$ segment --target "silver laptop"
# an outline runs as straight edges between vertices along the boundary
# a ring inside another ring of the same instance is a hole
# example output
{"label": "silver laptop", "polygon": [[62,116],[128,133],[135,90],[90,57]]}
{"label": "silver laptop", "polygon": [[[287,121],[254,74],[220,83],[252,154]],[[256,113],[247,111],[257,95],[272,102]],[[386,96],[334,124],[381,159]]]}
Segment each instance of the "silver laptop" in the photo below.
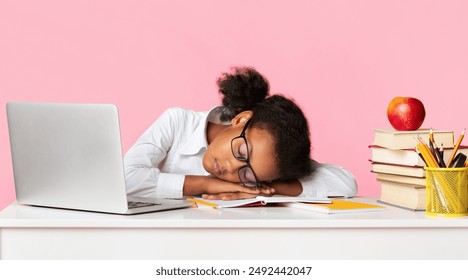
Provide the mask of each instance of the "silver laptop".
{"label": "silver laptop", "polygon": [[190,207],[192,203],[184,200],[135,198],[128,199],[126,191],[120,133],[117,106],[104,104],[72,104],[50,103],[11,102],[6,104],[16,195],[18,202],[22,204],[120,214],[134,214]]}

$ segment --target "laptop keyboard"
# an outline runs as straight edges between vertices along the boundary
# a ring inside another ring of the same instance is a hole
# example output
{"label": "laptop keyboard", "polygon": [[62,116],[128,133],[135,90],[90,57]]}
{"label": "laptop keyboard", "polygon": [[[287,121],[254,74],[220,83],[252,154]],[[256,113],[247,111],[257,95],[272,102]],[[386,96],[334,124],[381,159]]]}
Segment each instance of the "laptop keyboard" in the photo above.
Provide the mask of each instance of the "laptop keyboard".
{"label": "laptop keyboard", "polygon": [[128,209],[140,208],[141,207],[151,206],[160,205],[160,204],[151,203],[143,202],[132,201],[128,201]]}

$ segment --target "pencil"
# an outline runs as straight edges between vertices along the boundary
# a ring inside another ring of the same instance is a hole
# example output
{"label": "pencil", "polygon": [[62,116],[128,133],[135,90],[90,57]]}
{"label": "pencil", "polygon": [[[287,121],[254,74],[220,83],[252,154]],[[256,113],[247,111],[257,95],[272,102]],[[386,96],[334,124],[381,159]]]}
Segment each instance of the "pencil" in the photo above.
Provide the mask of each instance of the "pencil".
{"label": "pencil", "polygon": [[430,152],[429,148],[420,137],[418,139],[420,143],[417,146],[418,151],[420,152],[425,160],[427,166],[430,167],[439,167],[439,166],[436,160],[431,152]]}
{"label": "pencil", "polygon": [[434,158],[432,154],[427,146],[423,144],[422,147],[421,151],[423,155],[426,159],[426,162],[429,163],[428,167],[439,167],[438,163],[437,162]]}
{"label": "pencil", "polygon": [[441,153],[439,148],[435,145],[434,146],[434,152],[435,158],[439,166],[440,167],[444,168],[445,166],[445,165],[442,154]]}
{"label": "pencil", "polygon": [[187,201],[196,202],[194,203],[208,206],[215,208],[218,206],[217,204],[202,200],[193,198],[187,198]]}
{"label": "pencil", "polygon": [[467,128],[465,128],[460,135],[456,144],[448,161],[446,165],[449,166],[450,166],[457,152],[462,141],[463,140],[466,129]]}
{"label": "pencil", "polygon": [[431,129],[430,127],[429,140],[429,147],[434,156],[436,157],[435,150],[434,151],[435,147],[434,147],[435,145],[433,131],[432,127]]}
{"label": "pencil", "polygon": [[422,160],[426,166],[429,166],[426,161],[424,157],[423,157],[421,152],[416,148],[417,151],[419,156]]}
{"label": "pencil", "polygon": [[442,142],[441,145],[438,151],[438,155],[440,159],[439,166],[440,164],[440,167],[444,168],[446,167],[443,157],[444,157],[444,153],[443,144]]}

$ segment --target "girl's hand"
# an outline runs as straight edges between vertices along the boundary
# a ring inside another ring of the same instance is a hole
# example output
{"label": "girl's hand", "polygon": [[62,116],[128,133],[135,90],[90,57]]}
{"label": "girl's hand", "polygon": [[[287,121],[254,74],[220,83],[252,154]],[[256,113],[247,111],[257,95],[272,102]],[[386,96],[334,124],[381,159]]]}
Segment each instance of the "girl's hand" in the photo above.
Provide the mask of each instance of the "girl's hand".
{"label": "girl's hand", "polygon": [[294,180],[284,181],[274,181],[270,183],[269,182],[269,186],[275,189],[276,193],[276,194],[288,196],[298,196],[303,192],[303,188],[301,184],[298,179],[292,179]]}
{"label": "girl's hand", "polygon": [[275,194],[275,189],[270,187],[267,185],[262,184],[262,186],[257,189],[255,189],[259,191],[257,193],[235,192],[217,193],[215,194],[203,194],[202,197],[206,199],[219,200],[233,200],[242,199],[253,198],[259,195],[264,196],[271,196]]}
{"label": "girl's hand", "polygon": [[183,193],[186,196],[196,196],[204,194],[209,194],[213,195],[220,194],[237,193],[241,193],[250,194],[252,198],[260,194],[260,189],[246,187],[239,183],[228,182],[215,177],[201,176],[187,176],[185,177]]}
{"label": "girl's hand", "polygon": [[244,199],[253,198],[257,197],[258,194],[255,194],[238,192],[236,193],[228,193],[208,194],[204,194],[203,193],[202,198],[206,199],[215,200],[235,200]]}
{"label": "girl's hand", "polygon": [[206,192],[203,194],[211,194],[213,195],[227,193],[242,193],[252,195],[254,197],[260,194],[260,190],[256,188],[245,187],[240,183],[235,183],[227,181],[222,180],[217,178],[211,178],[215,180],[210,180],[211,182],[207,185]]}
{"label": "girl's hand", "polygon": [[301,194],[303,190],[302,186],[298,180],[291,180],[289,181],[274,181],[270,183],[262,183],[262,186],[258,188],[258,193],[232,192],[209,193],[202,196],[206,199],[229,200],[240,199],[253,198],[259,195],[264,196],[271,196],[275,194],[281,195],[292,196],[297,196]]}
{"label": "girl's hand", "polygon": [[276,189],[273,187],[268,183],[261,183],[261,186],[257,189],[260,191],[260,195],[265,196],[274,196],[272,195],[276,194]]}

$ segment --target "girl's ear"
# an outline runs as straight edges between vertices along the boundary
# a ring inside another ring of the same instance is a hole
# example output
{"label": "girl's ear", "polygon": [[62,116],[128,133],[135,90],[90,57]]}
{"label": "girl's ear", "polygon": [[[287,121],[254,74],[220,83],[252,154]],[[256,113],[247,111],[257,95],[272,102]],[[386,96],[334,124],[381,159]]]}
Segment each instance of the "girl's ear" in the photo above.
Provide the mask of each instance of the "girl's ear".
{"label": "girl's ear", "polygon": [[248,111],[243,111],[235,116],[232,120],[231,123],[233,126],[241,125],[243,126],[253,115],[253,111],[247,110]]}

